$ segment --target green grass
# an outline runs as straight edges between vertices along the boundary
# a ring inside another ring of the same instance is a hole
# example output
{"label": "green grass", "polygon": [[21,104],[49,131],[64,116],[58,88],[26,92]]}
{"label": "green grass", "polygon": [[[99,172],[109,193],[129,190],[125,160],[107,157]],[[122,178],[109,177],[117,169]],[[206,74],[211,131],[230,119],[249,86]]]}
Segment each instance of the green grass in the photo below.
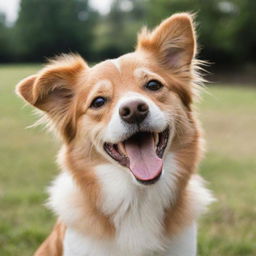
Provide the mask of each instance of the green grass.
{"label": "green grass", "polygon": [[[251,256],[256,255],[256,200],[255,194],[256,172],[256,160],[255,156],[256,146],[255,134],[256,130],[256,89],[244,86],[236,87],[215,86],[207,89],[199,106],[201,119],[206,133],[208,151],[200,169],[202,175],[206,178],[218,201],[210,207],[209,212],[200,220],[199,239],[199,256]],[[57,168],[55,164],[55,154],[58,147],[54,139],[40,128],[24,129],[33,123],[36,119],[33,115],[30,107],[23,108],[24,103],[14,95],[15,84],[21,79],[37,71],[41,66],[21,66],[0,66],[0,132],[1,136],[0,151],[0,256],[16,255],[23,256],[31,255],[37,247],[50,231],[55,218],[43,205],[47,197],[45,190],[50,181],[57,173]]]}
{"label": "green grass", "polygon": [[255,195],[256,175],[256,160],[255,156],[256,148],[256,141],[255,137],[256,125],[256,88],[242,86],[238,87],[226,87],[216,86],[208,90],[208,94],[205,94],[200,105],[201,118],[205,129],[208,147],[208,152],[201,166],[201,174],[210,182],[209,186],[214,192],[218,200],[210,209],[209,213],[202,219],[199,234],[199,241],[200,255],[246,256],[251,256],[256,255],[256,199]]}

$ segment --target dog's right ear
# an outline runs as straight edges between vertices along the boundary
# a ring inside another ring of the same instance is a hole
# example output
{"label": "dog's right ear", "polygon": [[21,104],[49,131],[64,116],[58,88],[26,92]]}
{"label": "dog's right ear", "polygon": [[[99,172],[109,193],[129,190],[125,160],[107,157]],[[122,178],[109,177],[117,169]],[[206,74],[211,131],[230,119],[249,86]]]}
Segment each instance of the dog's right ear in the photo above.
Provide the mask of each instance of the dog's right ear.
{"label": "dog's right ear", "polygon": [[74,55],[65,55],[51,61],[49,65],[48,65],[37,74],[28,77],[24,79],[17,85],[16,89],[16,93],[20,96],[26,101],[35,107],[46,112],[51,115],[52,112],[60,111],[63,112],[67,107],[75,93],[77,84],[77,77],[89,67],[87,65],[81,57]]}
{"label": "dog's right ear", "polygon": [[27,77],[18,84],[16,88],[16,93],[33,106],[45,112],[47,115],[53,122],[57,129],[66,141],[70,141],[76,135],[76,110],[75,112],[76,102],[74,99],[81,86],[78,80],[86,76],[89,68],[84,60],[80,57],[76,55],[64,55],[51,61],[49,65],[48,65],[37,74]]}

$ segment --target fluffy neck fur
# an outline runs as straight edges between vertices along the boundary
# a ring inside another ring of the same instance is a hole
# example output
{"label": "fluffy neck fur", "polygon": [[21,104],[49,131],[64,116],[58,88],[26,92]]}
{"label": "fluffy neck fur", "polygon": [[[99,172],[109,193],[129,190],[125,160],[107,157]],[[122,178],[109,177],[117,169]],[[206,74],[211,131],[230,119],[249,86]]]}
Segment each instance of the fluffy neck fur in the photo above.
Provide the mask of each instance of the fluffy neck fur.
{"label": "fluffy neck fur", "polygon": [[[177,189],[177,175],[179,167],[176,162],[173,154],[167,154],[165,161],[163,177],[154,185],[144,187],[137,184],[129,177],[130,173],[111,164],[98,165],[94,170],[95,174],[100,190],[95,192],[100,195],[95,203],[95,209],[91,209],[88,197],[84,192],[84,188],[79,187],[69,171],[66,170],[58,176],[49,190],[50,196],[49,205],[64,223],[68,228],[72,228],[90,239],[98,239],[108,241],[115,244],[118,248],[135,253],[133,250],[140,250],[133,255],[140,255],[140,252],[147,251],[160,251],[165,249],[168,244],[169,238],[174,236],[183,229],[192,224],[197,217],[212,200],[211,196],[207,190],[203,187],[201,179],[197,176],[193,175],[182,193]],[[109,235],[101,231],[103,227],[98,227],[99,216],[105,216],[109,226],[105,223],[107,229],[109,229]]]}

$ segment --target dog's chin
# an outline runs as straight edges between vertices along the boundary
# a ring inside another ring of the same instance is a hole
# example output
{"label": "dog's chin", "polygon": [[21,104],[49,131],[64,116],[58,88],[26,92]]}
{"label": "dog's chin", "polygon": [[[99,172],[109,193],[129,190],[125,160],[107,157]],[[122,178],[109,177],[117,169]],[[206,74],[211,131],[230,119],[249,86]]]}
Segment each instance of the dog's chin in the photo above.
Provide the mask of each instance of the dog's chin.
{"label": "dog's chin", "polygon": [[163,163],[163,157],[168,144],[169,136],[169,126],[162,132],[158,133],[154,132],[150,132],[140,131],[133,134],[126,139],[115,144],[105,142],[103,147],[106,153],[119,164],[130,169],[135,178],[138,182],[146,185],[153,184],[158,181],[162,173]]}

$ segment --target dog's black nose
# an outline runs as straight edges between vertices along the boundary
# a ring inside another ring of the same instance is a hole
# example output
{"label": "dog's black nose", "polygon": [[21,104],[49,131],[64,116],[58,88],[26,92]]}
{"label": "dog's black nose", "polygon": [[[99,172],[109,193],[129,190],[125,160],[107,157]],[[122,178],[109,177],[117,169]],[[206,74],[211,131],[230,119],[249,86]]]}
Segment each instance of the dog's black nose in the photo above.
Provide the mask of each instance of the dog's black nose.
{"label": "dog's black nose", "polygon": [[128,123],[131,124],[137,123],[137,124],[142,122],[146,117],[149,111],[149,107],[148,106],[144,101],[140,100],[133,100],[120,106],[119,113],[122,119],[123,120]]}

